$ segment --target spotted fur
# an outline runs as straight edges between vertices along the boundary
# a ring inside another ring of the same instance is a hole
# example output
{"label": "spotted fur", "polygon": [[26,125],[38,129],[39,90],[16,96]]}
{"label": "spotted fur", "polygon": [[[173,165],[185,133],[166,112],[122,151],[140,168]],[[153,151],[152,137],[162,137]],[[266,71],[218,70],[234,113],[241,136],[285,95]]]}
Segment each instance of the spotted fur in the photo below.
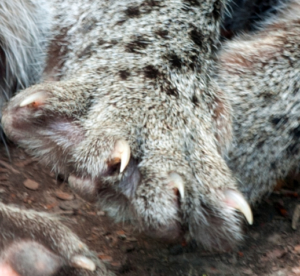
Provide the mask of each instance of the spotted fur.
{"label": "spotted fur", "polygon": [[[203,1],[151,1],[147,0],[127,1],[64,1],[55,1],[56,11],[53,30],[56,36],[49,44],[48,61],[58,60],[51,69],[47,63],[48,78],[55,81],[34,86],[17,95],[6,110],[4,125],[7,135],[55,170],[66,175],[73,174],[96,185],[100,206],[117,220],[130,220],[138,229],[159,237],[168,236],[175,238],[184,233],[208,248],[221,248],[232,246],[241,239],[240,218],[232,208],[226,205],[225,189],[237,190],[236,183],[221,154],[227,147],[231,138],[231,112],[227,97],[212,78],[216,55],[219,47],[220,24],[225,2],[209,0]],[[117,169],[111,167],[109,160],[115,144],[121,138],[130,144],[133,167],[120,174]],[[29,95],[38,91],[46,91],[47,103],[37,110],[17,108],[20,101]],[[171,172],[177,172],[185,183],[186,198],[177,198],[169,184]],[[59,59],[52,53],[57,53],[57,40],[60,41]],[[13,109],[14,115],[7,117]]]}
{"label": "spotted fur", "polygon": [[240,188],[252,203],[260,200],[263,195],[272,191],[278,180],[283,179],[290,173],[299,171],[299,164],[300,150],[299,146],[300,128],[299,124],[300,120],[299,113],[300,104],[299,83],[300,74],[299,67],[300,53],[299,48],[300,42],[299,38],[300,28],[300,1],[292,1],[287,8],[282,9],[278,15],[269,19],[256,34],[243,35],[224,46],[220,56],[221,63],[219,77],[219,82],[225,93],[230,97],[234,114],[234,139],[228,157],[228,163],[238,179]]}
{"label": "spotted fur", "polygon": [[[167,1],[144,0],[112,1],[54,0],[53,5],[53,20],[44,73],[44,81],[23,91],[13,98],[4,111],[3,124],[7,136],[58,173],[74,176],[82,182],[73,188],[89,199],[95,201],[117,221],[131,221],[139,230],[158,237],[170,237],[177,240],[181,235],[193,239],[208,249],[225,249],[233,246],[242,239],[241,218],[226,200],[226,191],[241,189],[252,203],[271,190],[276,180],[297,167],[299,129],[297,123],[297,45],[298,17],[293,13],[298,10],[298,1],[294,1],[291,14],[287,9],[277,19],[271,20],[260,32],[229,42],[220,53],[220,26],[226,3],[220,0],[191,1],[183,0]],[[124,173],[119,173],[119,165],[112,164],[111,156],[117,140],[127,140],[131,149],[131,159]],[[177,197],[170,185],[170,175],[174,172],[181,176],[185,185],[185,198]],[[32,106],[20,107],[20,103],[29,96],[38,92],[43,92],[47,100],[37,107]],[[289,113],[281,114],[287,105]],[[231,144],[233,126],[233,143]]]}

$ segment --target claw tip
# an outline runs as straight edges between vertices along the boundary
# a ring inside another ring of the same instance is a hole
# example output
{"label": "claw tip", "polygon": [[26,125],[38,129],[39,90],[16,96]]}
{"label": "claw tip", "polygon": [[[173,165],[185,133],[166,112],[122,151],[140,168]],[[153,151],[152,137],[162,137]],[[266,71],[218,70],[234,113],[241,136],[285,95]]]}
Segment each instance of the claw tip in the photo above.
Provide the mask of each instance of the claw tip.
{"label": "claw tip", "polygon": [[232,207],[238,210],[243,214],[250,225],[254,224],[253,223],[253,215],[251,209],[249,205],[242,195],[238,192],[233,190],[227,190],[223,193],[225,194],[227,204]]}
{"label": "claw tip", "polygon": [[123,140],[118,140],[115,145],[114,153],[113,154],[113,158],[119,158],[121,162],[120,169],[120,173],[122,173],[124,171],[128,164],[130,159],[130,153],[131,155],[130,148],[130,147],[127,141]]}
{"label": "claw tip", "polygon": [[174,172],[173,172],[169,174],[169,176],[172,182],[171,186],[174,188],[178,189],[178,191],[182,199],[183,199],[185,194],[184,193],[184,183],[181,177],[181,176]]}
{"label": "claw tip", "polygon": [[38,106],[44,103],[46,99],[46,92],[42,91],[40,91],[30,95],[21,102],[19,106],[22,107],[27,106],[33,104],[36,106]]}

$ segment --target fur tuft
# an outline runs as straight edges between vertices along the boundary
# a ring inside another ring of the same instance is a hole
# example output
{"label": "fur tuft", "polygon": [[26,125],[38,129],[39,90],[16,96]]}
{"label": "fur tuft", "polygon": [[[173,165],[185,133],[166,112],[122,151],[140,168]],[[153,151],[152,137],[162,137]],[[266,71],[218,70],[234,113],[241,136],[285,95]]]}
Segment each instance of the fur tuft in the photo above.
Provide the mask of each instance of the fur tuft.
{"label": "fur tuft", "polygon": [[17,91],[25,88],[37,82],[41,79],[42,74],[45,64],[47,42],[47,38],[50,34],[51,18],[50,8],[47,1],[25,0],[16,1],[8,0],[2,0],[0,3],[0,75],[3,76],[0,80],[0,107]]}

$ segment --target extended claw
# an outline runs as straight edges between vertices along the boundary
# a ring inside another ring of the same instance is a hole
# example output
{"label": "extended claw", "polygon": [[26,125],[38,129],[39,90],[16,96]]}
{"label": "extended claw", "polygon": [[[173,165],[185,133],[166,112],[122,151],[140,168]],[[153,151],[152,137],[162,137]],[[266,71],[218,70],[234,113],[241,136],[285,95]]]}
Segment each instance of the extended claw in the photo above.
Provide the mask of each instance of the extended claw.
{"label": "extended claw", "polygon": [[130,159],[130,147],[128,143],[124,140],[118,140],[115,145],[114,151],[112,155],[112,159],[113,159],[115,163],[121,163],[120,169],[120,173],[122,173],[128,164]]}
{"label": "extended claw", "polygon": [[242,194],[236,191],[232,190],[227,190],[223,193],[225,194],[226,200],[227,205],[232,207],[238,210],[243,214],[250,225],[254,224],[253,223],[253,217],[251,209],[249,205],[245,199],[244,198]]}
{"label": "extended claw", "polygon": [[182,178],[177,173],[173,172],[169,174],[170,180],[171,178],[170,186],[175,189],[178,190],[179,193],[182,199],[184,198],[184,183]]}
{"label": "extended claw", "polygon": [[94,271],[96,270],[96,266],[94,262],[86,257],[85,256],[77,255],[78,256],[74,256],[71,261],[74,266],[76,267],[85,269],[90,271]]}
{"label": "extended claw", "polygon": [[43,104],[47,98],[47,93],[44,91],[40,91],[30,95],[21,102],[19,106],[22,107],[26,106],[31,105],[35,107],[37,107]]}

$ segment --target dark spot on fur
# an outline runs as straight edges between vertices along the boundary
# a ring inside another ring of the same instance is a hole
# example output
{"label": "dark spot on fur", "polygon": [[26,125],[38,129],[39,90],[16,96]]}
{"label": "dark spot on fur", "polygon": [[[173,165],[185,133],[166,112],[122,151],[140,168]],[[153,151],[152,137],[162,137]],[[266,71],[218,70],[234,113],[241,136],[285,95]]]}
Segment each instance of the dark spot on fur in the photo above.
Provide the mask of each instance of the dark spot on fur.
{"label": "dark spot on fur", "polygon": [[192,103],[197,106],[199,102],[199,101],[198,97],[194,94],[192,97]]}
{"label": "dark spot on fur", "polygon": [[153,7],[161,6],[161,1],[157,0],[146,0],[143,4],[148,6]]}
{"label": "dark spot on fur", "polygon": [[200,47],[202,47],[203,37],[202,33],[199,30],[195,29],[190,32],[190,36],[194,43]]}
{"label": "dark spot on fur", "polygon": [[[188,67],[189,65],[189,69],[190,68],[193,70],[195,70],[196,67],[197,69],[198,65],[194,63],[189,63]],[[195,67],[195,65],[196,65],[196,66]]]}
{"label": "dark spot on fur", "polygon": [[271,164],[270,165],[273,170],[276,170],[277,168],[277,166],[275,162],[271,162]]}
{"label": "dark spot on fur", "polygon": [[176,86],[175,88],[170,81],[164,78],[163,77],[163,81],[161,83],[160,88],[161,92],[167,94],[165,95],[176,97],[176,98],[179,97],[180,94]]}
{"label": "dark spot on fur", "polygon": [[117,39],[113,39],[109,42],[113,45],[114,45],[118,44],[118,40]]}
{"label": "dark spot on fur", "polygon": [[[86,102],[86,110],[89,110],[92,105],[93,105],[94,101],[94,97],[93,93],[91,93],[88,98]],[[81,114],[84,115],[84,113]]]}
{"label": "dark spot on fur", "polygon": [[214,6],[213,4],[213,8],[212,15],[213,17],[216,21],[220,18],[221,14],[221,5],[219,1],[215,1]]}
{"label": "dark spot on fur", "polygon": [[83,51],[78,54],[78,58],[87,57],[89,57],[92,53],[92,48],[94,44],[92,43],[88,45]]}
{"label": "dark spot on fur", "polygon": [[166,30],[160,29],[156,31],[156,34],[162,38],[165,39],[169,38],[168,37],[168,32],[169,34],[168,30]]}
{"label": "dark spot on fur", "polygon": [[290,133],[293,137],[295,141],[292,142],[287,148],[287,152],[293,154],[298,154],[299,150],[299,143],[298,141],[300,137],[300,126],[299,126],[295,128],[290,131]]}
{"label": "dark spot on fur", "polygon": [[271,119],[272,124],[276,125],[283,119],[279,117],[274,117],[276,118]]}
{"label": "dark spot on fur", "polygon": [[297,127],[292,130],[291,129],[291,134],[296,138],[300,138],[300,126]]}
{"label": "dark spot on fur", "polygon": [[102,45],[106,43],[106,41],[101,38],[100,37],[97,41],[97,45],[101,46]]}
{"label": "dark spot on fur", "polygon": [[296,89],[293,89],[293,95],[295,95],[299,93],[299,89],[298,88],[294,88]]}
{"label": "dark spot on fur", "polygon": [[165,89],[166,94],[170,96],[178,97],[179,95],[178,90],[176,88],[168,87]]}
{"label": "dark spot on fur", "polygon": [[172,67],[176,67],[176,68],[180,69],[182,65],[181,59],[175,54],[172,54],[170,57],[170,62],[172,66]]}
{"label": "dark spot on fur", "polygon": [[128,19],[124,19],[117,21],[116,25],[120,25],[119,26],[124,24],[127,20]]}
{"label": "dark spot on fur", "polygon": [[139,7],[128,7],[125,12],[128,17],[136,17],[140,15],[140,12]]}
{"label": "dark spot on fur", "polygon": [[261,141],[257,143],[257,147],[258,149],[263,148],[261,147],[265,144],[263,143],[265,142]]}
{"label": "dark spot on fur", "polygon": [[106,44],[102,47],[105,49],[108,49],[113,47],[113,46],[118,44],[118,40],[114,39],[110,40],[112,41],[105,41],[104,44]]}
{"label": "dark spot on fur", "polygon": [[125,80],[130,76],[130,72],[127,70],[121,70],[120,69],[119,74],[122,80]]}
{"label": "dark spot on fur", "polygon": [[161,1],[153,0],[147,0],[143,2],[140,6],[140,13],[147,14],[148,14],[155,10],[158,10],[158,7],[162,6],[161,5]]}
{"label": "dark spot on fur", "polygon": [[262,92],[262,96],[263,96],[265,100],[272,99],[273,98],[273,94],[270,92]]}
{"label": "dark spot on fur", "polygon": [[290,154],[298,154],[299,152],[299,147],[298,143],[294,143],[290,144],[287,148],[287,152]]}
{"label": "dark spot on fur", "polygon": [[184,2],[185,2],[192,6],[200,6],[200,1],[196,0],[184,0]]}
{"label": "dark spot on fur", "polygon": [[194,51],[190,54],[189,58],[190,64],[189,62],[189,67],[193,70],[197,69],[199,72],[200,66],[201,63],[198,62],[199,55],[200,54],[195,51]]}
{"label": "dark spot on fur", "polygon": [[149,44],[149,40],[146,39],[141,36],[137,36],[135,39],[128,43],[125,47],[126,52],[134,53],[138,53],[141,50],[146,48]]}
{"label": "dark spot on fur", "polygon": [[271,123],[275,126],[277,126],[280,122],[280,124],[284,124],[288,122],[288,118],[285,117],[287,116],[282,115],[284,116],[278,116],[271,119]]}
{"label": "dark spot on fur", "polygon": [[144,68],[144,73],[147,78],[156,79],[159,74],[158,68],[157,70],[153,65],[149,65]]}

